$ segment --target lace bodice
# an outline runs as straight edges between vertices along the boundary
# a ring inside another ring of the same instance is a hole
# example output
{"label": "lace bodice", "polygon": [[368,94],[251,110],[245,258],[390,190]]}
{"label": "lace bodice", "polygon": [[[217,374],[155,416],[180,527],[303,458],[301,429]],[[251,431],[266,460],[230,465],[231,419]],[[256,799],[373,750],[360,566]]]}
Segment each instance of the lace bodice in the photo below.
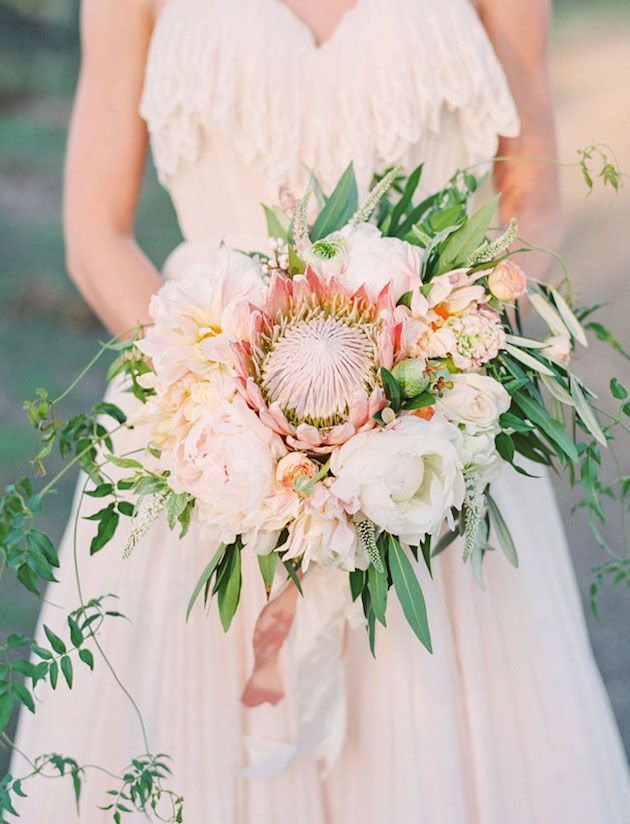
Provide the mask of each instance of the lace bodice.
{"label": "lace bodice", "polygon": [[326,191],[352,159],[361,186],[367,187],[375,171],[398,162],[406,168],[425,160],[424,187],[439,187],[457,168],[493,157],[499,135],[513,135],[519,130],[514,105],[502,70],[474,9],[464,0],[361,0],[344,16],[330,39],[318,47],[309,29],[279,0],[168,0],[154,31],[147,67],[141,111],[148,124],[159,177],[171,193],[186,239],[197,241],[222,237],[249,249],[259,243],[264,228],[258,202],[276,199],[278,184],[286,182],[299,194],[312,168]]}

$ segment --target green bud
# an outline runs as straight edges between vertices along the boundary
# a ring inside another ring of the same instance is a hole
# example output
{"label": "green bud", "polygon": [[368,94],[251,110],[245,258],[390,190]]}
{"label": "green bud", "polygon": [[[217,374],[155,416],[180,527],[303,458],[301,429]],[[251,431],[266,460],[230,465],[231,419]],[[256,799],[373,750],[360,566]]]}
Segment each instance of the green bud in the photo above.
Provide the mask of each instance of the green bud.
{"label": "green bud", "polygon": [[393,367],[392,374],[400,386],[403,397],[409,399],[417,396],[427,389],[429,381],[425,374],[424,361],[409,358],[404,360]]}

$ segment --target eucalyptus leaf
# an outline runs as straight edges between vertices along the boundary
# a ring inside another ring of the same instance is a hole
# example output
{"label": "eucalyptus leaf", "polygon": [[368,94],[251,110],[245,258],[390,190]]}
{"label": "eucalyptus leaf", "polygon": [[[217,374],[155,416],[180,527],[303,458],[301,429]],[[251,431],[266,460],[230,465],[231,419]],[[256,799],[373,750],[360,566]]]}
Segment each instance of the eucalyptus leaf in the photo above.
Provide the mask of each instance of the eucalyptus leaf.
{"label": "eucalyptus leaf", "polygon": [[358,207],[358,189],[352,162],[344,172],[333,192],[328,199],[318,216],[311,232],[311,240],[314,242],[321,239],[342,228],[354,214]]}
{"label": "eucalyptus leaf", "polygon": [[370,564],[368,571],[368,588],[375,617],[384,627],[386,623],[385,615],[387,602],[388,584],[387,574],[384,572],[379,572],[374,566],[374,564]]}
{"label": "eucalyptus leaf", "polygon": [[587,400],[580,386],[574,376],[570,375],[570,386],[571,394],[575,402],[576,412],[593,437],[603,446],[607,448],[607,441],[594,412]]}
{"label": "eucalyptus leaf", "polygon": [[204,569],[197,583],[189,600],[186,612],[186,622],[188,621],[194,605],[203,589],[210,580],[225,553],[226,547],[222,542],[218,548],[210,561]]}
{"label": "eucalyptus leaf", "polygon": [[588,341],[585,332],[583,328],[564,298],[554,287],[550,286],[549,288],[559,312],[565,324],[575,340],[576,340],[584,346],[588,346]]}
{"label": "eucalyptus leaf", "polygon": [[267,233],[269,238],[280,238],[286,242],[288,238],[288,219],[279,209],[271,208],[263,204],[262,208],[264,212],[266,221]]}
{"label": "eucalyptus leaf", "polygon": [[554,377],[550,377],[546,375],[542,375],[542,381],[552,397],[564,404],[570,406],[575,406],[575,401],[558,380]]}
{"label": "eucalyptus leaf", "polygon": [[531,303],[537,312],[547,324],[551,332],[555,335],[559,335],[568,338],[570,334],[559,313],[547,298],[540,291],[531,291],[528,296]]}
{"label": "eucalyptus leaf", "polygon": [[240,547],[236,546],[230,550],[231,554],[229,572],[226,576],[224,584],[220,587],[217,594],[219,614],[224,631],[228,631],[239,603],[242,582],[241,565],[241,552]]}
{"label": "eucalyptus leaf", "polygon": [[483,241],[487,233],[501,196],[497,195],[471,215],[467,219],[463,226],[450,236],[441,251],[438,262],[439,269],[455,268],[458,264],[465,264],[468,257]]}
{"label": "eucalyptus leaf", "polygon": [[578,454],[575,444],[566,431],[558,422],[553,419],[542,405],[522,392],[518,392],[513,395],[513,400],[531,422],[537,425],[568,459],[573,462],[578,462]]}
{"label": "eucalyptus leaf", "polygon": [[487,493],[486,497],[488,512],[490,517],[490,521],[499,541],[499,545],[510,564],[518,569],[519,561],[515,545],[510,531],[501,513],[499,508],[491,495]]}
{"label": "eucalyptus leaf", "polygon": [[266,593],[268,598],[271,591],[278,559],[278,556],[275,550],[265,555],[257,555],[258,562]]}
{"label": "eucalyptus leaf", "polygon": [[421,587],[407,555],[396,538],[389,536],[389,564],[393,584],[404,614],[414,633],[429,652],[432,652],[432,646],[425,602]]}
{"label": "eucalyptus leaf", "polygon": [[511,356],[527,366],[541,374],[553,377],[554,374],[552,370],[540,361],[528,353],[508,343],[506,343],[505,349]]}

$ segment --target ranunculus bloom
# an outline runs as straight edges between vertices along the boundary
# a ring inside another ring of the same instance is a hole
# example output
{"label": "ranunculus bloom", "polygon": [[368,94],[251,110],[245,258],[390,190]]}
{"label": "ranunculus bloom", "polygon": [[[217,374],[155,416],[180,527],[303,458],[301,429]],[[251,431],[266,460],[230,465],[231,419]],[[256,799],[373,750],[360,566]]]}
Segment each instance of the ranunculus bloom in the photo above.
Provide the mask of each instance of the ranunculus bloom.
{"label": "ranunculus bloom", "polygon": [[545,340],[545,347],[540,350],[542,355],[565,366],[569,363],[571,355],[571,344],[568,337],[561,335],[549,337]]}
{"label": "ranunculus bloom", "polygon": [[328,277],[333,276],[349,291],[353,292],[364,286],[369,297],[373,302],[388,282],[392,281],[392,295],[395,303],[405,293],[418,286],[420,270],[420,253],[418,247],[406,243],[397,238],[383,237],[376,226],[364,223],[356,226],[348,226],[329,238],[324,239],[323,243],[327,243],[336,254],[328,258],[323,258],[313,254],[307,255],[308,261],[317,272]]}
{"label": "ranunculus bloom", "polygon": [[444,413],[447,418],[452,422],[465,425],[474,429],[486,429],[496,424],[500,415],[508,410],[511,402],[509,394],[500,383],[490,376],[472,373],[451,375],[441,396],[436,401],[436,409]]}
{"label": "ranunculus bloom", "polygon": [[243,319],[238,311],[244,300],[264,300],[265,288],[258,263],[241,253],[222,247],[213,262],[195,265],[181,280],[168,281],[151,300],[149,311],[154,322],[138,345],[139,349],[152,358],[159,382],[165,384],[176,382],[188,371],[203,375],[217,362],[231,362],[230,341],[244,336],[246,330],[242,328]]}
{"label": "ranunculus bloom", "polygon": [[519,266],[510,260],[507,259],[500,262],[490,273],[487,280],[489,289],[492,295],[497,299],[503,302],[510,302],[515,300],[522,296],[525,292],[527,279],[524,273]]}
{"label": "ranunculus bloom", "polygon": [[456,345],[449,353],[456,367],[463,370],[472,370],[477,369],[485,363],[496,358],[500,350],[505,347],[505,334],[501,326],[499,316],[491,310],[485,309],[467,310],[463,315],[451,317],[446,322],[444,327],[455,335]]}
{"label": "ranunculus bloom", "polygon": [[412,545],[417,545],[425,535],[436,533],[449,515],[451,507],[461,507],[464,494],[461,450],[462,434],[441,415],[436,415],[429,421],[412,416],[401,417],[389,427],[359,434],[344,444],[332,457],[331,470],[337,479],[331,487],[333,493],[342,500],[350,513],[361,512],[378,526]]}

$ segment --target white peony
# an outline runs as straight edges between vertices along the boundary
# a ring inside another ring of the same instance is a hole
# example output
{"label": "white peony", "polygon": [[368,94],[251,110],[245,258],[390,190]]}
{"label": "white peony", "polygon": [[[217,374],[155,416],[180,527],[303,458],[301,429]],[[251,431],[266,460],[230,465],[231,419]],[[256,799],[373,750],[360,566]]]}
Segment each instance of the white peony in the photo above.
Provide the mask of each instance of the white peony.
{"label": "white peony", "polygon": [[441,415],[437,414],[429,421],[412,416],[401,417],[387,428],[358,434],[345,443],[332,457],[331,469],[337,479],[330,490],[345,503],[348,513],[361,512],[378,526],[415,546],[426,534],[435,533],[449,515],[451,507],[461,507],[464,495],[464,483],[462,471],[462,433]]}
{"label": "white peony", "polygon": [[479,479],[483,486],[498,477],[500,470],[505,463],[497,451],[495,445],[495,438],[499,431],[499,426],[485,431],[480,431],[473,434],[464,431],[462,452],[465,470],[476,470],[479,474]]}
{"label": "white peony", "polygon": [[418,248],[397,238],[383,237],[376,226],[365,223],[354,226],[346,226],[339,232],[322,242],[329,252],[336,252],[330,257],[324,258],[317,255],[318,243],[307,255],[307,261],[323,276],[335,276],[347,290],[354,291],[364,285],[370,299],[375,300],[380,291],[391,281],[393,301],[397,301],[403,294],[418,286],[420,271],[420,252]]}
{"label": "white peony", "polygon": [[197,511],[202,521],[215,528],[217,540],[230,543],[240,534],[252,529],[279,529],[291,516],[287,504],[297,500],[297,494],[280,490],[275,479],[276,461],[287,451],[280,437],[262,424],[257,416],[239,396],[231,403],[226,403],[196,420],[185,437],[180,440],[166,459],[170,470],[169,483],[176,492],[187,491],[197,499]]}
{"label": "white peony", "polygon": [[169,384],[178,380],[188,371],[203,375],[217,362],[231,362],[230,342],[245,336],[241,308],[245,300],[259,302],[264,300],[266,290],[258,263],[242,253],[221,247],[214,261],[194,265],[181,279],[167,282],[151,300],[149,309],[154,325],[148,329],[145,338],[138,343],[140,350],[152,358],[159,383]]}
{"label": "white peony", "polygon": [[495,425],[500,415],[508,410],[511,402],[509,394],[500,383],[490,376],[472,373],[450,375],[448,381],[452,388],[445,388],[443,395],[436,400],[436,409],[442,412],[452,423],[463,424],[475,430],[486,429]]}

